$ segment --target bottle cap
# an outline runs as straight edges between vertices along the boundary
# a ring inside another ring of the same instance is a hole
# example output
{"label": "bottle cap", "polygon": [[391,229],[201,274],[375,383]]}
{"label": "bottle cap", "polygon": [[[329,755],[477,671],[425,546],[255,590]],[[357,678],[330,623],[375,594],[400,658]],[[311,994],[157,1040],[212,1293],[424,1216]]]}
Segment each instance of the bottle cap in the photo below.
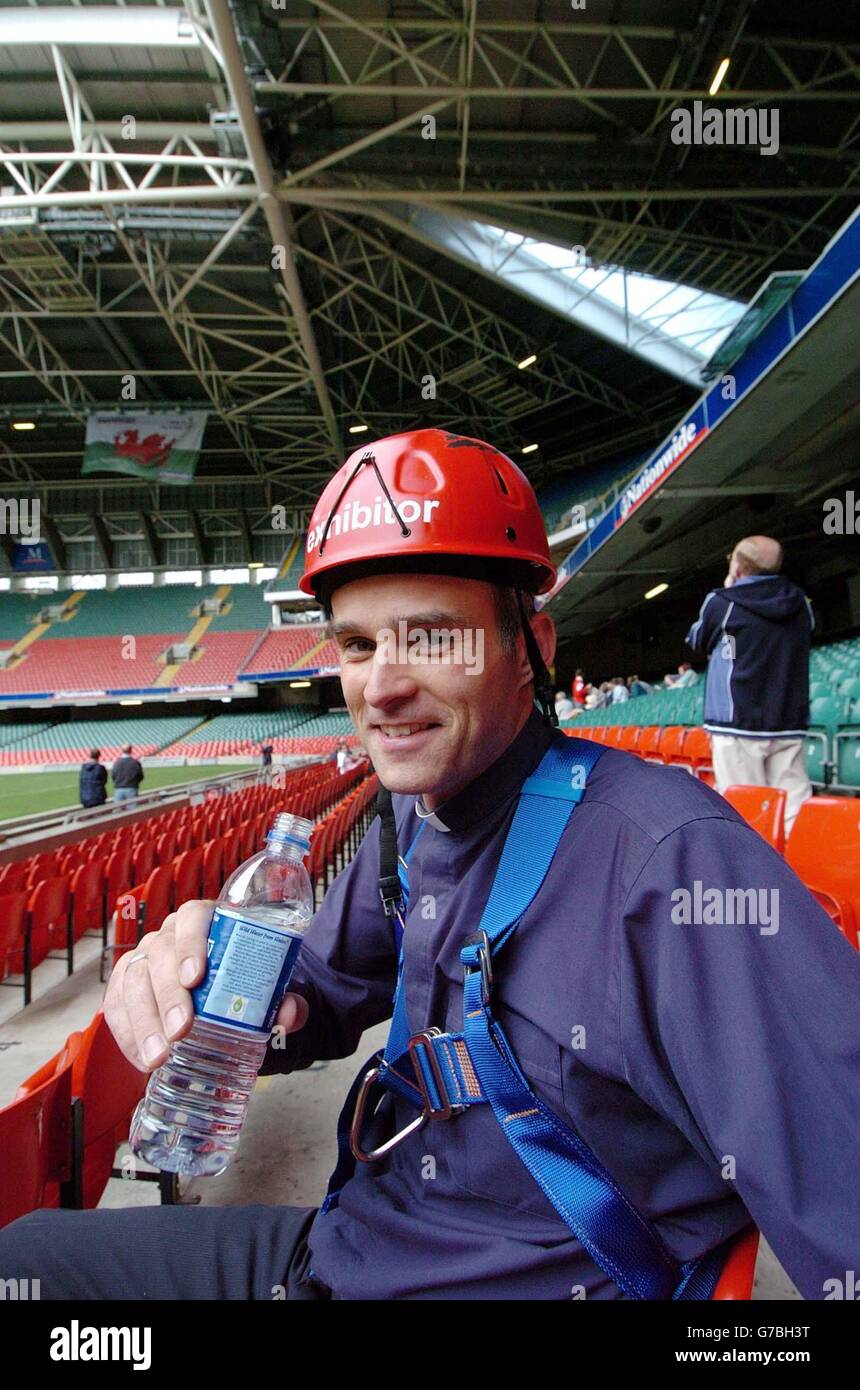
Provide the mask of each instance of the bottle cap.
{"label": "bottle cap", "polygon": [[313,828],[313,822],[302,817],[288,813],[279,813],[267,835],[267,841],[277,843],[290,843],[296,845],[304,850],[308,849],[310,841],[310,834]]}

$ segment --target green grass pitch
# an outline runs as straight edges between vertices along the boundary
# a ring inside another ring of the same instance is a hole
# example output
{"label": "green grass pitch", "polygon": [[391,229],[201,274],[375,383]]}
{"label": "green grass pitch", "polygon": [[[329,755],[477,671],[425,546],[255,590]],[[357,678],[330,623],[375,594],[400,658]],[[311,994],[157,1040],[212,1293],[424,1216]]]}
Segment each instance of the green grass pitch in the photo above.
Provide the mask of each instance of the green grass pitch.
{"label": "green grass pitch", "polygon": [[[79,804],[78,795],[78,773],[70,771],[24,772],[0,776],[0,821]],[[180,766],[147,768],[144,762],[145,779],[141,791],[149,791],[163,786],[192,782],[220,775],[246,771],[259,763],[221,765],[213,764],[193,768]],[[112,800],[112,785],[109,781],[109,800]]]}

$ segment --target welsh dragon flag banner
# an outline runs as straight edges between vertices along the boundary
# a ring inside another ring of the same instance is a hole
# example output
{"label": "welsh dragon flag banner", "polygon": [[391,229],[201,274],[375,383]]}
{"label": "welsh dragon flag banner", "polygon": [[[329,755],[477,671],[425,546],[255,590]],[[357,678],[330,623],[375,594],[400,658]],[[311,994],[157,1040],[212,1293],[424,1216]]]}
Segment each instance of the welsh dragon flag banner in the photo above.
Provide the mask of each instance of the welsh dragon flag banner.
{"label": "welsh dragon flag banner", "polygon": [[206,411],[115,413],[102,411],[89,413],[87,424],[82,474],[107,471],[127,474],[159,483],[187,485],[193,481],[208,415]]}

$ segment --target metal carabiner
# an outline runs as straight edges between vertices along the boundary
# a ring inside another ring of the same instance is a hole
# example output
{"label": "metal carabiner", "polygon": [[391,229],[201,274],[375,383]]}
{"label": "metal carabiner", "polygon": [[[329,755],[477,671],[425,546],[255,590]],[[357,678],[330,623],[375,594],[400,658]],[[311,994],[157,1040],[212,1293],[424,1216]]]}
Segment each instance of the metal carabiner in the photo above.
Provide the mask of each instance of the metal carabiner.
{"label": "metal carabiner", "polygon": [[350,1148],[356,1160],[365,1163],[375,1162],[385,1157],[411,1134],[420,1130],[430,1117],[430,1112],[425,1101],[425,1108],[409,1125],[373,1150],[366,1152],[361,1147],[360,1138],[369,1092],[377,1082],[382,1071],[382,1067],[374,1067],[365,1074],[357,1100],[350,1132]]}

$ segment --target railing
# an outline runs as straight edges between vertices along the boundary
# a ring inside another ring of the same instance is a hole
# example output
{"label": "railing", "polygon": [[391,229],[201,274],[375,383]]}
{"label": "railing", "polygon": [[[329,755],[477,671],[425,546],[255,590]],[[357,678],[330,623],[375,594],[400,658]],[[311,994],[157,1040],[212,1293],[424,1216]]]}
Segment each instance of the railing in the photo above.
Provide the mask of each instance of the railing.
{"label": "railing", "polygon": [[[107,802],[95,807],[85,808],[78,805],[41,812],[3,821],[0,825],[0,863],[17,856],[2,854],[4,850],[32,848],[31,842],[38,839],[40,848],[51,848],[63,843],[72,843],[81,836],[80,832],[91,832],[133,823],[155,811],[205,799],[207,793],[215,791],[232,791],[268,778],[260,767],[248,771],[190,780],[185,783],[173,784],[141,794],[132,802]],[[301,755],[279,762],[279,768],[297,767],[321,759]],[[47,835],[51,838],[50,846],[42,843]]]}

